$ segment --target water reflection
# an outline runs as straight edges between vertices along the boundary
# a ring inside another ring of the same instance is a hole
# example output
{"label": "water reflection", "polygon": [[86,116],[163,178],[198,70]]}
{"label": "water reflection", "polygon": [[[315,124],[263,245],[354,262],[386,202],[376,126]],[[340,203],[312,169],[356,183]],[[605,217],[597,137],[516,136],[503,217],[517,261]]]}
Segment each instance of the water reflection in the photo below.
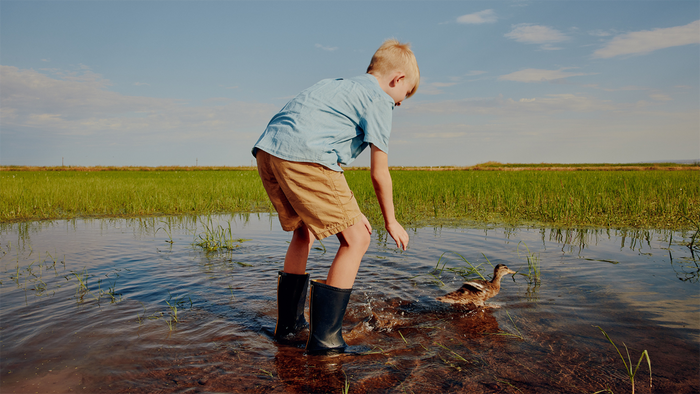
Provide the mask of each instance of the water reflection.
{"label": "water reflection", "polygon": [[669,249],[669,261],[677,277],[682,281],[693,282],[697,283],[700,278],[700,268],[698,256],[693,253],[690,257],[684,256],[676,260],[673,259],[673,254]]}
{"label": "water reflection", "polygon": [[[289,240],[274,217],[253,214],[204,217],[165,217],[52,221],[0,225],[0,314],[3,355],[0,367],[0,385],[9,392],[83,389],[92,392],[180,392],[201,390],[212,392],[338,392],[349,383],[351,392],[509,392],[594,392],[609,387],[616,391],[629,391],[628,383],[614,372],[616,354],[594,325],[602,326],[615,339],[637,349],[648,349],[654,367],[655,388],[663,392],[695,392],[700,390],[700,289],[697,250],[690,246],[693,232],[481,226],[412,228],[410,250],[399,251],[378,231],[361,267],[344,326],[348,343],[371,346],[372,354],[331,358],[305,357],[301,347],[274,343],[268,333],[276,322],[275,283]],[[475,310],[438,303],[434,298],[459,287],[465,279],[489,276],[500,262],[519,273],[503,278],[501,292],[490,301],[491,308]],[[338,241],[330,239],[312,249],[309,270],[313,278],[326,273]],[[222,238],[231,246],[204,249],[196,244],[207,234]],[[677,376],[695,377],[680,381]]]}

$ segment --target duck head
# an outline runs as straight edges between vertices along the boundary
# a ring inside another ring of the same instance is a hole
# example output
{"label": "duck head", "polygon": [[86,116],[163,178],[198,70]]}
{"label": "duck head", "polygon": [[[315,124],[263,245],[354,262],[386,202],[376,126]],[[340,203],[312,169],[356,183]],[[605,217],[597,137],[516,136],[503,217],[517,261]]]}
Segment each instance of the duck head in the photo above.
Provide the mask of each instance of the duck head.
{"label": "duck head", "polygon": [[492,281],[496,282],[497,281],[498,281],[504,276],[508,274],[515,274],[516,272],[508,268],[506,265],[502,264],[498,264],[498,265],[494,267],[494,275]]}

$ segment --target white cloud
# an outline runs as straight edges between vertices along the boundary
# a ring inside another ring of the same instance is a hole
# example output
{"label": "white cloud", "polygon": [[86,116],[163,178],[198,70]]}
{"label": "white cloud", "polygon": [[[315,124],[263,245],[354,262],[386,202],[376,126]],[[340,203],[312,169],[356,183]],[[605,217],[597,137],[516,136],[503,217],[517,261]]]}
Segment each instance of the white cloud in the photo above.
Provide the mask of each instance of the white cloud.
{"label": "white cloud", "polygon": [[66,72],[59,70],[52,70],[56,78],[35,71],[0,65],[0,89],[2,93],[0,104],[2,111],[4,130],[20,130],[37,135],[70,136],[97,136],[107,141],[122,143],[138,141],[179,140],[189,140],[215,136],[227,140],[249,134],[251,138],[259,134],[276,110],[275,105],[241,102],[223,98],[214,105],[189,106],[181,100],[134,96],[126,96],[105,89],[111,83],[100,75],[93,73],[86,67],[82,67],[82,72]]}
{"label": "white cloud", "polygon": [[653,93],[649,95],[650,98],[657,101],[671,101],[672,99],[669,95],[661,93]]}
{"label": "white cloud", "polygon": [[572,68],[562,68],[558,70],[530,69],[526,69],[500,76],[498,80],[506,81],[527,82],[529,83],[534,82],[542,82],[558,80],[569,77],[591,75],[587,73],[580,73],[563,71]]}
{"label": "white cloud", "polygon": [[421,83],[420,87],[417,92],[422,95],[439,95],[445,92],[440,88],[449,86],[449,84],[439,83]]}
{"label": "white cloud", "polygon": [[423,79],[420,87],[418,93],[426,95],[439,95],[444,93],[443,88],[447,88],[461,84],[467,82],[471,82],[475,80],[465,80],[465,78],[481,75],[487,73],[484,71],[472,70],[461,76],[451,76],[446,78],[450,81],[448,82],[431,82],[424,78]]}
{"label": "white cloud", "polygon": [[409,109],[412,114],[457,115],[487,115],[504,116],[510,118],[528,116],[537,113],[553,114],[564,112],[577,112],[584,113],[598,111],[610,111],[622,109],[624,105],[616,105],[609,101],[575,94],[551,94],[543,97],[508,99],[504,99],[501,95],[491,98],[465,99],[461,100],[449,100],[440,102],[420,103],[406,103],[407,113]]}
{"label": "white cloud", "polygon": [[496,22],[498,18],[495,13],[491,8],[486,10],[461,16],[457,18],[457,22],[465,24],[475,24],[492,23]]}
{"label": "white cloud", "polygon": [[589,35],[597,37],[606,37],[612,35],[610,32],[598,29],[599,30],[588,31]]}
{"label": "white cloud", "polygon": [[392,149],[392,165],[470,165],[491,160],[506,162],[631,162],[649,160],[666,160],[670,158],[697,157],[698,129],[698,109],[682,110],[670,110],[665,102],[616,103],[609,100],[581,94],[557,94],[552,95],[506,98],[502,96],[435,102],[405,102],[405,114],[395,121],[394,130],[407,142]]}
{"label": "white cloud", "polygon": [[626,33],[613,38],[603,48],[599,49],[593,53],[593,57],[598,58],[609,58],[624,55],[632,55],[647,54],[653,51],[665,48],[700,43],[700,20],[681,26],[664,28]]}
{"label": "white cloud", "polygon": [[434,82],[436,83],[432,83],[431,85],[439,88],[442,87],[449,87],[453,86],[457,84],[457,82]]}
{"label": "white cloud", "polygon": [[551,44],[562,42],[569,40],[569,36],[555,29],[545,26],[530,24],[525,24],[512,25],[512,31],[503,35],[506,37],[522,43],[531,44],[541,44],[543,49],[549,50],[562,49],[558,47],[552,47]]}
{"label": "white cloud", "polygon": [[541,50],[562,50],[563,48],[564,47],[554,46],[553,46],[549,44],[545,44],[540,47]]}
{"label": "white cloud", "polygon": [[650,90],[648,89],[650,88],[631,85],[625,86],[618,88],[612,88],[602,87],[597,84],[585,84],[580,86],[596,89],[602,90],[608,92],[631,91],[639,91]]}
{"label": "white cloud", "polygon": [[319,48],[325,51],[334,51],[338,49],[338,47],[332,47],[324,46],[320,44],[315,44],[315,47],[318,48]]}
{"label": "white cloud", "polygon": [[[429,129],[420,126],[406,125],[403,129],[409,143],[392,148],[392,165],[472,165],[489,161],[532,163],[549,162],[574,163],[587,162],[635,162],[653,160],[665,160],[669,158],[697,157],[697,145],[683,143],[688,140],[698,141],[692,124],[698,120],[687,116],[680,118],[669,118],[641,116],[633,120],[608,114],[603,122],[598,119],[563,119],[533,116],[527,119],[504,119],[465,127],[458,123],[436,124]],[[669,130],[661,134],[659,130]]]}

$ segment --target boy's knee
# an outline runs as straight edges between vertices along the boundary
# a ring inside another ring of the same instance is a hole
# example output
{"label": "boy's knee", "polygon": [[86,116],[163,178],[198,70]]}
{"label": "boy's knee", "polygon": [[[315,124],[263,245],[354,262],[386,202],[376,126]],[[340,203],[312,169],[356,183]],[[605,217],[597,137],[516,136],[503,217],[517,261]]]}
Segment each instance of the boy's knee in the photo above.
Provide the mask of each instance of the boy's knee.
{"label": "boy's knee", "polygon": [[365,250],[365,253],[368,249],[371,242],[371,237],[370,233],[366,232],[363,232],[362,242],[364,252]]}
{"label": "boy's knee", "polygon": [[371,242],[371,236],[362,223],[358,225],[352,226],[345,231],[344,230],[341,234],[345,243],[350,247],[359,250],[367,251]]}
{"label": "boy's knee", "polygon": [[365,250],[367,250],[371,242],[371,236],[366,230],[364,231],[360,231],[358,235],[357,240],[358,247],[362,247]]}

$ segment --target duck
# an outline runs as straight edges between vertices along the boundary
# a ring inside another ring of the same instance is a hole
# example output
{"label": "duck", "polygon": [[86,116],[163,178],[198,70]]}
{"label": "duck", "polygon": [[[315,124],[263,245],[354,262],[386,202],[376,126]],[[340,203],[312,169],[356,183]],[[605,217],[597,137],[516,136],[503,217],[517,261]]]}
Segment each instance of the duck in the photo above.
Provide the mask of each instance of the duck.
{"label": "duck", "polygon": [[494,274],[491,281],[481,280],[473,280],[465,282],[459,289],[440,297],[435,298],[443,303],[460,304],[472,304],[476,307],[483,307],[485,301],[493,297],[499,293],[501,278],[507,274],[515,274],[516,272],[510,269],[505,264],[498,264],[494,269]]}

